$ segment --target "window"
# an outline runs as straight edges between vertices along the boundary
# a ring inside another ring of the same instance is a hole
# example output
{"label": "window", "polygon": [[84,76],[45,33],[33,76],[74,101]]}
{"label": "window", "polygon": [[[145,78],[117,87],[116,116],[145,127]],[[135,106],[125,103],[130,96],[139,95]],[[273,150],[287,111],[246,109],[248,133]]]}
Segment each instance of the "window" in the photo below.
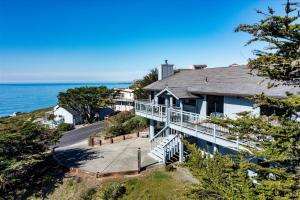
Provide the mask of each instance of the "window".
{"label": "window", "polygon": [[217,113],[223,113],[224,111],[224,96],[217,96],[211,95],[207,95],[207,100],[206,98],[207,104],[207,116],[211,116],[209,115],[214,114],[217,116]]}
{"label": "window", "polygon": [[196,99],[183,99],[183,104],[185,105],[196,106]]}

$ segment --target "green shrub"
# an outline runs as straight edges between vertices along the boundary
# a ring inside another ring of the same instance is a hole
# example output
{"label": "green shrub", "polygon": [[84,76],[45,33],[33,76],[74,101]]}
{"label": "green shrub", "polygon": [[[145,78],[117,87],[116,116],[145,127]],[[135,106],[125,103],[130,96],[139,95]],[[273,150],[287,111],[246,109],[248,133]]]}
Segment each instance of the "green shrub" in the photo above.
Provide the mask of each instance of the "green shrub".
{"label": "green shrub", "polygon": [[124,194],[125,194],[126,190],[125,186],[122,184],[118,183],[114,183],[103,190],[101,197],[104,200],[116,200]]}
{"label": "green shrub", "polygon": [[134,130],[140,130],[146,128],[148,125],[148,120],[146,118],[139,116],[134,116],[123,124],[126,130],[126,132],[130,132]]}
{"label": "green shrub", "polygon": [[116,125],[109,128],[107,132],[109,135],[116,136],[123,135],[128,133],[125,128],[122,124],[118,124],[120,125]]}
{"label": "green shrub", "polygon": [[71,130],[75,127],[73,125],[65,123],[62,123],[58,125],[58,130],[62,132]]}
{"label": "green shrub", "polygon": [[134,116],[134,114],[129,111],[125,111],[121,112],[109,118],[109,122],[110,120],[113,124],[117,125],[115,124],[119,124],[123,123],[128,120]]}

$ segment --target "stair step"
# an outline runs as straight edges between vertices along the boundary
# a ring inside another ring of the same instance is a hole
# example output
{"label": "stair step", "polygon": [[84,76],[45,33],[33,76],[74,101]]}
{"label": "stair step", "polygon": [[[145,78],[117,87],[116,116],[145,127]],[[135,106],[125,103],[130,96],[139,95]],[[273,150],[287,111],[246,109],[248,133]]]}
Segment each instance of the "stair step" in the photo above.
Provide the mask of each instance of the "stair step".
{"label": "stair step", "polygon": [[154,154],[150,152],[149,154],[148,152],[148,155],[157,161],[161,163],[162,161],[163,163],[163,159],[160,158]]}

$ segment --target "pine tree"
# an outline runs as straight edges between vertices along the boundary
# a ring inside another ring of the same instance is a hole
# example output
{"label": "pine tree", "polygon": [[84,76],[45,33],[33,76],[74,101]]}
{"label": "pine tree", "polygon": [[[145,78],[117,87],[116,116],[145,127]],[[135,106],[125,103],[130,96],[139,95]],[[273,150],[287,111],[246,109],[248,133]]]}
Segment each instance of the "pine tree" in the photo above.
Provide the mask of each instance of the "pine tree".
{"label": "pine tree", "polygon": [[[300,97],[296,94],[289,94],[288,98],[284,99],[279,99],[267,97],[263,94],[259,94],[253,98],[258,106],[266,105],[272,109],[281,112],[276,112],[271,116],[254,116],[247,112],[240,113],[238,118],[234,120],[227,118],[223,119],[211,118],[211,122],[219,124],[228,128],[233,137],[238,136],[240,140],[249,141],[250,146],[248,146],[249,151],[241,152],[237,158],[233,159],[217,154],[213,159],[209,158],[205,158],[191,146],[187,145],[191,153],[187,163],[192,172],[199,180],[200,184],[196,186],[190,191],[193,197],[203,198],[206,193],[205,198],[220,199],[300,199],[300,179],[299,175],[300,155],[300,123],[295,119],[300,119],[299,113],[300,109]],[[264,17],[258,22],[254,24],[242,24],[236,28],[236,32],[245,32],[250,34],[252,38],[246,45],[257,42],[262,42],[268,45],[265,49],[253,51],[256,56],[254,59],[249,60],[248,66],[254,74],[271,79],[270,87],[276,87],[280,84],[291,85],[295,87],[300,87],[300,44],[299,3],[287,1],[284,6],[285,16],[276,15],[272,8],[268,8],[267,12],[258,11],[256,12]],[[255,177],[248,177],[248,170],[254,171],[258,175]]]}

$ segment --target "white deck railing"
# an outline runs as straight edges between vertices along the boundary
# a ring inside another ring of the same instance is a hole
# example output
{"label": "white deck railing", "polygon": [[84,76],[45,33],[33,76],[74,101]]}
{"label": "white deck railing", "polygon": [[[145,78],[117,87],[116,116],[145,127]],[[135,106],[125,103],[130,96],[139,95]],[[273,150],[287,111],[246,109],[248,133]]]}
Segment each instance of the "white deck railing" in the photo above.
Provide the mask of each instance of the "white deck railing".
{"label": "white deck railing", "polygon": [[167,107],[163,105],[155,104],[152,103],[148,101],[143,100],[145,101],[138,100],[140,101],[135,101],[135,111],[136,111],[149,115],[161,118],[161,119],[166,117],[167,115],[166,110],[167,112]]}
{"label": "white deck railing", "polygon": [[[233,143],[235,148],[239,149],[239,146],[253,146],[256,144],[252,141],[243,139],[239,139],[236,134],[229,132],[229,130],[219,125],[208,122],[208,117],[196,113],[188,112],[184,111],[177,108],[167,108],[166,106],[152,103],[149,101],[135,101],[135,110],[137,113],[141,113],[145,114],[151,118],[151,116],[158,117],[162,121],[166,121],[166,123],[171,125],[175,125],[180,128],[181,131],[185,130],[189,130],[198,133],[204,134],[212,137],[215,142],[217,138]],[[189,134],[188,132],[185,133]]]}

